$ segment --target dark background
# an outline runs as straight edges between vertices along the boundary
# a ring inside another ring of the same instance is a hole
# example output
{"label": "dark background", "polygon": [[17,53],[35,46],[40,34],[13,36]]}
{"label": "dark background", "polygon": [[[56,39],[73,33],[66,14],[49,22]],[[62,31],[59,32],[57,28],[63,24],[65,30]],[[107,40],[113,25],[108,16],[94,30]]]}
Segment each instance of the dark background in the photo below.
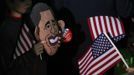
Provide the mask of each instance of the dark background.
{"label": "dark background", "polygon": [[[83,46],[87,47],[87,45],[90,45],[90,37],[88,31],[86,32],[83,32],[84,28],[86,28],[86,30],[84,31],[88,30],[86,26],[87,26],[86,23],[85,17],[87,17],[88,13],[90,10],[85,9],[87,8],[80,8],[82,6],[79,6],[79,4],[82,5],[80,1],[80,0],[76,3],[75,7],[69,3],[70,0],[34,0],[33,3],[33,5],[38,2],[44,2],[51,6],[54,11],[55,15],[56,18],[64,20],[66,24],[66,28],[72,29],[71,30],[73,34],[73,37],[71,42],[67,43],[62,43],[62,45],[57,53],[53,56],[49,56],[47,57],[47,61],[48,75],[79,75],[78,69],[77,60],[84,52],[81,46],[82,43],[85,42],[87,42],[83,44]],[[6,7],[4,0],[2,0],[0,3],[0,24],[1,24],[5,17],[5,13],[7,8]],[[129,26],[127,25],[130,23],[130,19],[126,18],[122,18],[123,21],[125,26],[125,30],[128,31]],[[120,44],[122,43],[121,47],[126,47],[126,44],[127,36],[126,39],[122,41],[118,44]],[[87,2],[81,2],[83,3],[87,3],[85,6],[83,4],[83,7],[86,7],[87,4],[88,6],[88,0],[86,0]],[[77,11],[79,11],[79,9],[83,9],[79,12],[81,12],[81,16]],[[76,0],[72,0],[73,3],[74,5]],[[68,9],[69,8],[74,11],[72,12]],[[86,10],[88,11],[88,12],[87,12],[82,12]],[[89,37],[89,39],[84,39],[88,37]],[[77,8],[77,6],[80,7],[78,8]],[[65,6],[68,6],[68,8],[67,7]],[[70,6],[68,5],[70,4]],[[78,16],[76,15],[80,15]],[[83,31],[82,29],[83,27]],[[59,2],[56,2],[57,1]]]}

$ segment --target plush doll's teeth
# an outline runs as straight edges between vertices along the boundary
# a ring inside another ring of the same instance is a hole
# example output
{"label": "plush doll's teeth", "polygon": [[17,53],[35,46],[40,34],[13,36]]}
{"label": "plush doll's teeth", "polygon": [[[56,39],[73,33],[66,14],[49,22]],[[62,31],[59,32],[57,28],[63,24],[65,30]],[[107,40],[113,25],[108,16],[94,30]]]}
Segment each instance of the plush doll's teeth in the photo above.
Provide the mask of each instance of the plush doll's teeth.
{"label": "plush doll's teeth", "polygon": [[54,43],[58,41],[58,37],[53,38],[55,39],[50,39],[50,43]]}

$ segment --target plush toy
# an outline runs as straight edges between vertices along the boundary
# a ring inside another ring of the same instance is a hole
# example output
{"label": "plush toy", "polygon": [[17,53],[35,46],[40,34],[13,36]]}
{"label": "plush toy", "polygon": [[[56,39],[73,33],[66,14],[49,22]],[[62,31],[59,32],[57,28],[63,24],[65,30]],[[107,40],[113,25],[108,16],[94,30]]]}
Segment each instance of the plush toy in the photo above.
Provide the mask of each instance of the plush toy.
{"label": "plush toy", "polygon": [[49,55],[54,55],[56,53],[62,42],[67,42],[71,41],[72,37],[72,33],[69,29],[65,29],[65,22],[62,20],[58,20],[58,22],[55,18],[54,13],[52,10],[47,4],[43,3],[38,3],[33,7],[30,17],[31,15],[31,19],[33,23],[36,27],[35,28],[35,36],[38,41],[41,41],[42,45],[43,43],[44,49],[47,53]]}

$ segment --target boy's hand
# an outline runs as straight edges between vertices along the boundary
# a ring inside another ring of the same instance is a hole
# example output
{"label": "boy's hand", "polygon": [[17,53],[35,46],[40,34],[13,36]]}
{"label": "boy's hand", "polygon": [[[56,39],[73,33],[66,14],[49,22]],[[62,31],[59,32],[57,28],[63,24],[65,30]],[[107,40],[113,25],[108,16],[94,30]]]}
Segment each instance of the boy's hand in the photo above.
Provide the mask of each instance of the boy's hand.
{"label": "boy's hand", "polygon": [[129,68],[125,70],[128,72],[134,72],[134,68]]}
{"label": "boy's hand", "polygon": [[42,43],[38,43],[34,45],[34,51],[36,55],[39,55],[43,53],[43,44]]}

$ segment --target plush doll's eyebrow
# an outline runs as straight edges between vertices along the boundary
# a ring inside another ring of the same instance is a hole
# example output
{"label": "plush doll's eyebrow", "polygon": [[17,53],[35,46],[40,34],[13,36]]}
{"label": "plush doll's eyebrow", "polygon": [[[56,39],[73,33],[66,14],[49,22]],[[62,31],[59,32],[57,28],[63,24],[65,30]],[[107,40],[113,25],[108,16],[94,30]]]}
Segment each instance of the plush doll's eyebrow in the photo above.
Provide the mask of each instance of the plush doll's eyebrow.
{"label": "plush doll's eyebrow", "polygon": [[50,21],[46,21],[48,22],[44,25],[50,24]]}
{"label": "plush doll's eyebrow", "polygon": [[[51,20],[52,23],[56,23],[56,20]],[[47,21],[45,25],[50,24],[50,21]]]}
{"label": "plush doll's eyebrow", "polygon": [[52,20],[52,22],[56,22],[56,20]]}
{"label": "plush doll's eyebrow", "polygon": [[52,24],[53,23],[59,24],[58,23],[56,20],[52,20]]}

